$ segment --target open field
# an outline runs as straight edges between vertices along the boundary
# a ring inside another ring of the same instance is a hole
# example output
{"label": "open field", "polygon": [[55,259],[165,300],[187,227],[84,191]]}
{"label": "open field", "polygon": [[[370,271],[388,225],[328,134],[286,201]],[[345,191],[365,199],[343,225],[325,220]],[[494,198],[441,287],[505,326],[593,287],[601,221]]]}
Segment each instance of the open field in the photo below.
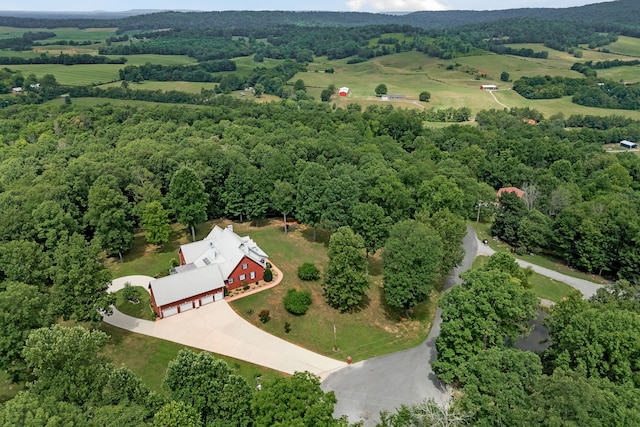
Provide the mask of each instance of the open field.
{"label": "open field", "polygon": [[[200,93],[202,89],[214,89],[216,83],[187,82],[179,81],[163,82],[159,81],[145,81],[138,83],[129,83],[129,88],[133,90],[157,90],[168,91],[173,90],[191,93]],[[121,80],[107,84],[99,86],[103,88],[112,87],[120,87],[122,83]]]}
{"label": "open field", "polygon": [[104,41],[108,38],[116,35],[116,28],[90,28],[82,29],[70,27],[50,28],[23,28],[0,26],[0,39],[20,37],[27,32],[52,32],[56,34],[56,37],[40,41],[45,43],[62,40],[80,42],[89,40],[94,41]]}
{"label": "open field", "polygon": [[[579,73],[570,70],[571,65],[579,60],[566,53],[554,51],[548,60],[491,54],[463,57],[450,60],[431,58],[419,52],[408,52],[375,58],[360,64],[346,64],[347,60],[328,61],[324,56],[309,65],[307,73],[298,73],[291,81],[303,78],[310,94],[319,99],[321,90],[332,84],[337,87],[346,86],[352,91],[346,99],[335,96],[333,100],[338,106],[356,102],[362,105],[380,105],[381,101],[374,94],[375,87],[381,82],[387,85],[389,94],[406,95],[406,99],[392,102],[395,106],[409,108],[452,108],[469,107],[474,113],[482,109],[496,108],[513,107],[529,107],[537,109],[547,116],[562,112],[566,115],[577,114],[590,114],[601,115],[618,114],[640,120],[640,111],[599,109],[572,104],[570,97],[551,100],[527,100],[511,90],[511,82],[499,82],[500,73],[507,70],[512,80],[525,76],[542,75],[554,75],[572,77],[582,77]],[[585,56],[593,56],[593,60],[613,59],[621,56],[589,51]],[[501,90],[494,92],[495,100],[489,92],[477,89],[482,84],[497,84]],[[417,102],[418,95],[424,89],[432,94],[430,103]],[[478,71],[486,73],[487,77],[475,79]],[[335,74],[323,73],[326,68],[334,68]],[[543,45],[522,45],[540,50]]]}
{"label": "open field", "polygon": [[630,56],[640,57],[640,39],[626,36],[619,36],[617,41],[609,45],[604,47],[613,53]]}
{"label": "open field", "polygon": [[63,85],[76,86],[105,83],[114,81],[119,79],[119,70],[124,66],[120,64],[82,64],[76,65],[42,64],[36,65],[10,65],[8,68],[15,71],[21,71],[24,76],[31,74],[35,74],[38,79],[47,74],[53,74],[58,82]]}
{"label": "open field", "polygon": [[[189,108],[207,108],[206,106],[189,104],[177,104],[143,101],[118,99],[104,98],[72,98],[73,104],[91,106],[108,104],[115,105],[125,105],[129,106],[134,105],[141,105],[139,106],[147,105],[151,106],[160,105],[174,105]],[[66,100],[62,97],[47,102],[47,104],[58,105],[64,105]]]}

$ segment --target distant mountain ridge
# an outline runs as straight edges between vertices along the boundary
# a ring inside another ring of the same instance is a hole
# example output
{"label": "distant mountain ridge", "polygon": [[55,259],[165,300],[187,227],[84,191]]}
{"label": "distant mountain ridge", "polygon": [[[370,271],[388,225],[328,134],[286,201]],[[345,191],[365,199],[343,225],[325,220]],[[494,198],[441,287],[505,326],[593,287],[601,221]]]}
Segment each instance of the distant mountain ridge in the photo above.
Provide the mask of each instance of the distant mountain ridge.
{"label": "distant mountain ridge", "polygon": [[438,29],[492,22],[505,19],[526,18],[550,21],[578,21],[594,23],[614,23],[621,27],[640,28],[640,0],[618,0],[614,1],[567,8],[525,8],[490,11],[423,11],[404,14],[394,14],[359,12],[287,11],[245,11],[193,12],[132,10],[123,12],[85,12],[73,13],[25,12],[0,12],[0,25],[19,27],[52,27],[61,26],[94,27],[117,27],[123,30],[151,30],[163,28],[202,29],[266,28],[284,25],[311,26],[351,26],[396,24],[428,29]]}

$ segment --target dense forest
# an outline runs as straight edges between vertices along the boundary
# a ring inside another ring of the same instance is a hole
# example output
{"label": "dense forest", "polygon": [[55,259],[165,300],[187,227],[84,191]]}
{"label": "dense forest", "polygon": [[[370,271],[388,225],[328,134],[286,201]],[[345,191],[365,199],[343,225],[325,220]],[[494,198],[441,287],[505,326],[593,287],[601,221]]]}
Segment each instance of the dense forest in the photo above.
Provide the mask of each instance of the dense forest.
{"label": "dense forest", "polygon": [[[34,378],[48,386],[30,388],[24,402],[5,405],[0,419],[26,412],[44,399],[56,408],[73,406],[75,413],[88,405],[104,405],[103,394],[79,397],[49,394],[56,380],[44,377],[32,353],[51,332],[38,332],[45,337],[24,339],[33,328],[46,327],[54,316],[95,322],[100,318],[96,309],[107,310],[112,300],[105,292],[109,277],[99,260],[101,255],[118,256],[129,249],[134,231],[142,225],[147,206],[155,201],[174,221],[178,213],[171,204],[171,183],[186,166],[207,198],[201,219],[223,217],[251,220],[282,213],[281,196],[294,199],[293,209],[286,212],[305,224],[334,230],[348,225],[357,228],[356,215],[363,207],[379,211],[379,221],[397,223],[399,230],[416,228],[405,221],[414,218],[435,241],[443,241],[447,235],[435,237],[432,224],[440,230],[464,218],[490,219],[495,213],[494,233],[520,250],[543,251],[562,256],[574,267],[626,280],[635,287],[640,280],[639,220],[640,158],[631,153],[610,154],[602,151],[602,142],[640,138],[640,123],[614,116],[602,118],[553,116],[546,119],[533,110],[485,111],[477,114],[478,127],[454,125],[438,130],[425,129],[417,112],[384,107],[333,109],[328,105],[304,100],[259,104],[221,96],[211,106],[199,108],[147,107],[12,106],[0,110],[2,139],[0,173],[0,256],[1,298],[21,294],[50,315],[37,317],[13,304],[7,304],[2,329],[15,331],[2,339],[2,366],[18,378]],[[505,196],[494,214],[495,188],[514,185],[524,188],[528,196],[522,199]],[[586,382],[602,389],[599,369],[573,379],[575,388]],[[546,369],[550,372],[565,360],[558,346]],[[567,381],[579,374],[556,372],[547,381]],[[98,390],[110,390],[107,370]],[[542,120],[535,127],[526,122],[531,116]],[[568,367],[581,366],[578,359],[568,359]],[[444,252],[438,254],[441,260],[457,258]],[[555,321],[554,326],[562,334],[563,321]],[[468,278],[469,282],[485,283],[482,278]],[[610,377],[611,382],[624,382],[624,378]],[[143,420],[155,413],[147,408]],[[398,300],[400,308],[411,302]],[[629,376],[638,373],[631,365]],[[453,378],[464,378],[454,370]]]}

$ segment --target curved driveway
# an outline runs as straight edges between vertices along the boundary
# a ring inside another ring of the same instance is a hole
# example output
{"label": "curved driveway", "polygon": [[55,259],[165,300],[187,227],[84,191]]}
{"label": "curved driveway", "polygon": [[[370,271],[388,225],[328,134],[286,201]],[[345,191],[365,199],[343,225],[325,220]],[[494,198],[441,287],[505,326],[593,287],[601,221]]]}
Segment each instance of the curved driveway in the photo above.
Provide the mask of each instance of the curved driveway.
{"label": "curved driveway", "polygon": [[[324,378],[330,373],[345,366],[346,363],[320,355],[269,334],[243,319],[223,300],[154,322],[128,316],[114,309],[113,314],[102,318],[106,323],[133,332],[179,343],[188,346],[235,358],[290,374],[299,371],[308,371]],[[134,286],[141,286],[147,289],[149,283],[153,278],[146,276],[128,276],[113,280],[108,292],[114,292],[124,287],[125,282],[129,282]]]}
{"label": "curved driveway", "polygon": [[[435,340],[440,331],[441,310],[438,309],[431,329],[425,341],[419,346],[399,352],[363,361],[335,372],[327,377],[321,387],[326,391],[334,390],[338,400],[334,416],[348,415],[350,422],[363,421],[365,427],[374,426],[379,419],[379,412],[385,410],[392,412],[402,404],[417,403],[432,397],[438,402],[450,398],[444,389],[444,384],[438,380],[430,367],[436,356]],[[460,274],[470,268],[476,255],[492,255],[494,251],[480,242],[474,230],[469,225],[463,241],[465,256],[461,265],[455,269],[445,280],[445,290],[450,289],[453,285],[461,283]],[[592,296],[600,286],[588,281],[571,277],[521,260],[516,261],[523,267],[531,266],[538,273],[566,283],[582,292],[585,298]]]}

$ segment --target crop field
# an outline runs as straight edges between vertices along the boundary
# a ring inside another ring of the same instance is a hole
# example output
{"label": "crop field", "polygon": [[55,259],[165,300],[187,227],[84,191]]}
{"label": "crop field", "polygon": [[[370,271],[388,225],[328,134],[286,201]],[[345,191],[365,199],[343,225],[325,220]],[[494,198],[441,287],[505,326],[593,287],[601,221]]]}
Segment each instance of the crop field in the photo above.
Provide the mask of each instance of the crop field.
{"label": "crop field", "polygon": [[119,71],[123,66],[120,64],[101,64],[97,65],[91,64],[70,65],[70,66],[54,64],[44,64],[40,65],[12,65],[8,67],[15,71],[21,71],[24,76],[31,74],[35,74],[38,79],[44,75],[49,74],[53,74],[59,83],[63,85],[78,86],[111,82],[119,79]]}

